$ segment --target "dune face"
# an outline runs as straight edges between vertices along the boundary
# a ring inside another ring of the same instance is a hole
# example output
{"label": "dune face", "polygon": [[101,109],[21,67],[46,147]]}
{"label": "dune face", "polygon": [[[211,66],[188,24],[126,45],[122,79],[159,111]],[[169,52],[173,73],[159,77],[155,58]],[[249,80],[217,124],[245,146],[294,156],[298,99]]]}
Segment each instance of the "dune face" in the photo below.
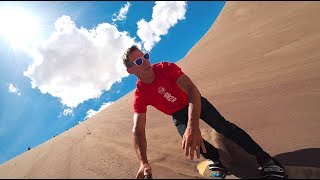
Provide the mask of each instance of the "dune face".
{"label": "dune face", "polygon": [[[320,14],[320,3],[314,2],[227,2],[216,21],[205,35],[178,64],[182,69],[195,83],[203,96],[207,98],[220,112],[226,119],[236,124],[243,129],[272,156],[276,156],[285,165],[320,168],[319,156],[320,152],[320,72],[320,25],[318,21]],[[0,166],[0,177],[5,178],[134,178],[139,167],[139,163],[133,148],[131,129],[132,129],[132,109],[133,91],[103,111],[83,123],[5,163]],[[154,178],[200,178],[196,166],[204,158],[196,159],[192,161],[185,157],[181,148],[181,139],[170,117],[149,106],[147,116],[147,124],[148,158],[153,170]],[[223,161],[230,167],[234,168],[234,176],[242,178],[256,176],[254,158],[247,156],[248,162],[243,161],[244,152],[233,144],[218,135],[200,120],[203,137],[211,142],[221,150]],[[240,166],[246,170],[239,170]],[[243,174],[250,171],[252,174]]]}

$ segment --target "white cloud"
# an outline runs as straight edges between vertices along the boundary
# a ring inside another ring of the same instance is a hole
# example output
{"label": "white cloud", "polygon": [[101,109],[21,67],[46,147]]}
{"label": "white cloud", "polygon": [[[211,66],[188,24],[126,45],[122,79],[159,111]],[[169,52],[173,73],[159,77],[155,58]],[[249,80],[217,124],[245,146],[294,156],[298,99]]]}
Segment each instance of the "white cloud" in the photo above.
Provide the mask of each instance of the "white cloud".
{"label": "white cloud", "polygon": [[117,16],[115,12],[113,15],[112,21],[114,22],[118,20],[119,20],[121,21],[126,19],[126,16],[128,12],[129,8],[131,5],[128,1],[124,6],[124,7],[121,8]]}
{"label": "white cloud", "polygon": [[129,75],[126,71],[121,58],[125,50],[133,44],[136,44],[141,47],[140,43],[136,43],[134,39],[130,37],[126,31],[120,33],[116,26],[106,23],[99,24],[94,28],[89,30],[82,27],[79,29],[69,16],[62,15],[55,23],[55,30],[48,39],[41,43],[32,53],[34,63],[28,67],[28,70],[24,72],[25,76],[29,77],[33,88],[38,88],[43,94],[48,93],[53,96],[61,99],[62,104],[72,108],[85,101],[92,98],[98,98],[104,90],[108,91],[115,82],[121,82],[121,78]]}
{"label": "white cloud", "polygon": [[87,113],[87,117],[86,115],[85,119],[93,117],[93,116],[106,108],[112,104],[114,102],[109,102],[105,103],[100,107],[98,111],[96,111],[92,109],[90,109]]}
{"label": "white cloud", "polygon": [[8,92],[15,94],[19,96],[22,94],[20,93],[18,88],[16,88],[11,82],[8,87]]}
{"label": "white cloud", "polygon": [[70,108],[66,109],[64,109],[63,114],[64,116],[71,115],[73,116],[73,110]]}
{"label": "white cloud", "polygon": [[157,1],[156,0],[154,8],[153,6],[152,20],[149,22],[147,22],[143,19],[137,22],[138,27],[137,34],[140,38],[142,40],[143,44],[145,50],[150,51],[156,43],[160,41],[161,40],[160,36],[162,35],[166,35],[167,34],[169,29],[175,25],[176,25],[179,20],[181,20],[185,19],[185,15],[187,6],[187,3],[184,1]]}

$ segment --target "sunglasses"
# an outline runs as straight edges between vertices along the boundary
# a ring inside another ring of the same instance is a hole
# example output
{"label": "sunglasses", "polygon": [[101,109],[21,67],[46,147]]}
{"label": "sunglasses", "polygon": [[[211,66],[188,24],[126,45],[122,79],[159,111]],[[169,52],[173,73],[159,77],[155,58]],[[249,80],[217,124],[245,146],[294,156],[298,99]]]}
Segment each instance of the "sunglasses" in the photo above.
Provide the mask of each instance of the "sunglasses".
{"label": "sunglasses", "polygon": [[148,60],[149,60],[150,56],[149,57],[149,53],[145,53],[142,57],[138,58],[134,61],[132,62],[135,64],[138,66],[139,66],[143,63],[143,59]]}

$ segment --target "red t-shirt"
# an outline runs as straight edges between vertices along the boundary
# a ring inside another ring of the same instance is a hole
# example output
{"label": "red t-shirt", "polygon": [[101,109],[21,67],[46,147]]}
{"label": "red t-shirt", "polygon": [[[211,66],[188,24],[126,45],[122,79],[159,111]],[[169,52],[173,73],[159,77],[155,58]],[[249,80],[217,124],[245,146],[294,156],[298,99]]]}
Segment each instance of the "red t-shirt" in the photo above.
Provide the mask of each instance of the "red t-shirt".
{"label": "red t-shirt", "polygon": [[186,106],[188,103],[188,95],[184,91],[180,89],[176,82],[179,77],[184,74],[181,70],[176,64],[168,62],[161,62],[152,65],[155,75],[154,81],[150,84],[144,84],[139,78],[136,84],[136,88],[134,100],[133,104],[134,112],[137,113],[146,113],[148,104],[153,106],[160,111],[166,114],[170,115]]}

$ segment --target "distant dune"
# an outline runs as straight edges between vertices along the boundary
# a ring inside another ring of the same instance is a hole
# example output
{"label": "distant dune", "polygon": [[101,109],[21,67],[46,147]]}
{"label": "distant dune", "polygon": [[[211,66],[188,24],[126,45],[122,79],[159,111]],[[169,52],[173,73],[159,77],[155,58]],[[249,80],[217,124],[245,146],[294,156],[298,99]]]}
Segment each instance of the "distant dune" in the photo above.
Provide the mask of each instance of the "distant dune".
{"label": "distant dune", "polygon": [[[202,95],[211,101],[224,117],[244,129],[268,152],[286,165],[320,168],[320,25],[320,3],[316,2],[227,2],[217,19],[201,40],[190,50],[186,56],[177,63],[198,87]],[[95,116],[52,139],[14,158],[0,166],[0,178],[134,178],[139,166],[133,147],[131,130],[132,126],[132,107],[133,91]],[[147,124],[148,155],[155,178],[200,178],[196,166],[203,158],[191,161],[185,157],[180,146],[181,139],[172,122],[171,117],[158,112],[152,107],[148,107]],[[243,153],[238,147],[219,136],[201,121],[201,126],[204,137],[220,148],[224,162],[230,167],[234,168],[235,175],[240,178],[251,177],[256,173],[255,165],[241,160]],[[248,169],[237,171],[240,166]],[[235,152],[231,156],[229,152]],[[225,146],[229,151],[225,151]]]}

